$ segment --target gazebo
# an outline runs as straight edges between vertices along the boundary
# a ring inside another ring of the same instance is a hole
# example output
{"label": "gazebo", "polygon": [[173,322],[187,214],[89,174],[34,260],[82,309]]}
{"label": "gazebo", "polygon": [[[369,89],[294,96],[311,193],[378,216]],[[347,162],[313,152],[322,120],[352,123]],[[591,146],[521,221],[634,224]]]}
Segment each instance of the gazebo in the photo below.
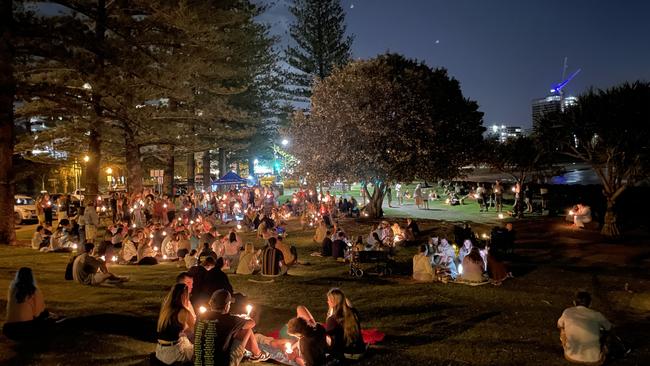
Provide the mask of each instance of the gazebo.
{"label": "gazebo", "polygon": [[238,187],[242,185],[247,185],[247,180],[241,177],[233,171],[230,171],[222,177],[212,183],[213,188],[225,186],[231,186],[233,185]]}

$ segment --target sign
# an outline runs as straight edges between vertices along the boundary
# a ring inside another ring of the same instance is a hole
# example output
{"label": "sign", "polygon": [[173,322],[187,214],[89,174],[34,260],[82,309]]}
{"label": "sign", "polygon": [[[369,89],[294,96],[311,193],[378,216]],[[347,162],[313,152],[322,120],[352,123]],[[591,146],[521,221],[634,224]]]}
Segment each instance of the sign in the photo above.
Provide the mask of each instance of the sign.
{"label": "sign", "polygon": [[164,170],[150,170],[150,176],[153,177],[163,177],[164,175]]}

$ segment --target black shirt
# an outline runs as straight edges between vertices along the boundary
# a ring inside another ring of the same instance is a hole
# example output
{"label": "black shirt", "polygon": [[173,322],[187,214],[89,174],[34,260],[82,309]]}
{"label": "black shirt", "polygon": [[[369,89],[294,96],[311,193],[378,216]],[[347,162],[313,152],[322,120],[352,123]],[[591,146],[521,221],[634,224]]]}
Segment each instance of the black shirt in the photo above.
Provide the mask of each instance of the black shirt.
{"label": "black shirt", "polygon": [[344,256],[344,252],[345,248],[347,245],[344,240],[338,239],[333,242],[332,243],[332,250],[331,248],[332,257],[337,258],[343,258]]}
{"label": "black shirt", "polygon": [[227,275],[220,269],[216,268],[212,268],[211,270],[207,271],[204,277],[202,285],[202,290],[203,294],[209,298],[215,291],[222,289],[226,290],[232,294],[234,293],[233,288],[229,280]]}
{"label": "black shirt", "polygon": [[313,332],[302,337],[299,342],[299,346],[300,354],[304,362],[305,366],[320,366],[325,365],[326,361],[327,343],[325,337],[326,333],[325,329],[322,325],[317,323]]}
{"label": "black shirt", "polygon": [[196,324],[194,345],[195,365],[228,365],[230,357],[230,349],[234,336],[244,327],[246,320],[242,318],[228,314],[222,314],[211,311],[201,315]]}

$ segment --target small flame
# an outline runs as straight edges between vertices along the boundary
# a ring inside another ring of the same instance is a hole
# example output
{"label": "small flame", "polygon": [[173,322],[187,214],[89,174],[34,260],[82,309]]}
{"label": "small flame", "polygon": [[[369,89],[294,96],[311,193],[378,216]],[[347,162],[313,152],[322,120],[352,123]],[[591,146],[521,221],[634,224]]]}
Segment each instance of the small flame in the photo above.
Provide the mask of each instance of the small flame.
{"label": "small flame", "polygon": [[199,313],[203,314],[204,313],[208,310],[207,309],[205,306],[200,306],[199,309]]}

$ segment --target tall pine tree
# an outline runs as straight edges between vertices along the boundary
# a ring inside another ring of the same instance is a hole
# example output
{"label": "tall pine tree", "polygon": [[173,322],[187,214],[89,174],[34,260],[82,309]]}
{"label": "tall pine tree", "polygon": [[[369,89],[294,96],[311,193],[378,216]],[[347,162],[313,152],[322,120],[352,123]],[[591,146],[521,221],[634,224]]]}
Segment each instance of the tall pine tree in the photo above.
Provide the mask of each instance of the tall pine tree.
{"label": "tall pine tree", "polygon": [[294,0],[289,9],[295,19],[291,25],[289,32],[295,44],[286,48],[286,61],[291,68],[287,74],[287,83],[290,94],[295,96],[297,101],[303,101],[311,96],[311,88],[315,78],[323,79],[329,75],[335,67],[347,64],[351,56],[350,49],[353,38],[345,35],[346,28],[344,11],[339,0]]}

